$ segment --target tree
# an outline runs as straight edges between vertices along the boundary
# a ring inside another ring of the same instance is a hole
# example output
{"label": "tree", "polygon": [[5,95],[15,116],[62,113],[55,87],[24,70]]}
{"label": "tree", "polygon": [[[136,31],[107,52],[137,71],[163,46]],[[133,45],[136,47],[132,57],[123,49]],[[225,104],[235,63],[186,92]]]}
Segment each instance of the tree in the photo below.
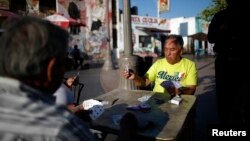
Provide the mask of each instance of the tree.
{"label": "tree", "polygon": [[207,21],[212,21],[210,20],[214,17],[212,16],[219,11],[220,11],[226,8],[227,7],[227,3],[226,0],[212,0],[212,4],[202,11],[200,15],[201,15],[201,18]]}

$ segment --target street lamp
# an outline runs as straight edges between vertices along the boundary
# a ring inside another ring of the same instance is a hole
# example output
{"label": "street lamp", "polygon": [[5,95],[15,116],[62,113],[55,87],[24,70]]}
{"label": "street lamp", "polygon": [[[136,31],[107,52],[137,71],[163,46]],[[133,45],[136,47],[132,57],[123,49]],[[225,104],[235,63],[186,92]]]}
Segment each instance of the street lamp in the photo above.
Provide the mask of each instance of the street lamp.
{"label": "street lamp", "polygon": [[[129,67],[129,69],[134,69],[132,70],[136,71],[136,57],[133,56],[133,51],[132,36],[131,19],[130,4],[130,0],[123,0],[123,19],[124,43],[124,56],[121,57],[119,61],[120,74],[121,73],[124,71],[125,67]],[[120,77],[119,89],[120,88],[130,90],[137,89],[137,88],[132,80],[129,80],[122,77]]]}

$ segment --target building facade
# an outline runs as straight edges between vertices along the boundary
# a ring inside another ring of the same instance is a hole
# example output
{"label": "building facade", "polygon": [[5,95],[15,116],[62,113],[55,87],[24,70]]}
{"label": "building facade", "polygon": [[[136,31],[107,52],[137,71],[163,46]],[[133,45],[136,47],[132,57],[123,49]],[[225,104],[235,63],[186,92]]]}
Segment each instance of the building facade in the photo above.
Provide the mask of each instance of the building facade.
{"label": "building facade", "polygon": [[[206,36],[208,31],[208,27],[209,23],[205,21],[198,17],[190,17],[186,18],[184,17],[180,17],[169,19],[160,18],[154,17],[142,16],[132,15],[131,18],[132,36],[133,46],[133,50],[135,54],[142,53],[153,53],[154,56],[159,54],[158,52],[162,53],[162,50],[165,37],[169,34],[175,34],[182,35],[184,40],[184,53],[191,53],[195,55],[213,54],[212,45],[207,42]],[[118,53],[122,54],[124,50],[124,46],[123,39],[124,39],[123,32],[123,21],[121,20],[118,25]]]}
{"label": "building facade", "polygon": [[[71,41],[69,45],[72,49],[76,44],[82,52],[90,58],[98,60],[105,60],[105,53],[107,49],[112,49],[118,59],[124,51],[124,38],[131,38],[129,37],[124,37],[123,32],[123,16],[117,8],[119,0],[50,0],[48,3],[48,0],[14,0],[3,3],[7,0],[0,0],[0,8],[3,10],[11,10],[18,14],[35,14],[42,18],[44,18],[52,14],[59,14],[67,18],[70,23],[68,30],[71,35]],[[163,42],[168,34],[179,34],[183,36],[184,40],[184,53],[192,53],[196,55],[213,54],[212,45],[207,42],[206,36],[208,29],[208,23],[197,17],[180,17],[169,19],[145,16],[132,15],[131,19],[133,50],[135,54],[151,55],[156,56],[162,55]],[[138,7],[131,7],[132,14],[138,14]],[[2,16],[0,11],[0,13],[0,22],[7,18]],[[32,11],[32,6],[35,6],[35,11]],[[46,7],[46,1],[48,4]]]}

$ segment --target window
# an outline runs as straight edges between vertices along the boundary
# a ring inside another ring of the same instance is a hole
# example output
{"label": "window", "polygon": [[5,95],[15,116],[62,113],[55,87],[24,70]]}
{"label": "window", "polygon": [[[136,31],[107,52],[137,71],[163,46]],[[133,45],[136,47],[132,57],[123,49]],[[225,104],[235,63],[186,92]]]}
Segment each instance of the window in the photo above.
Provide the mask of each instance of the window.
{"label": "window", "polygon": [[140,46],[138,47],[149,47],[147,46],[151,45],[151,36],[145,35],[143,36],[139,36],[139,44]]}

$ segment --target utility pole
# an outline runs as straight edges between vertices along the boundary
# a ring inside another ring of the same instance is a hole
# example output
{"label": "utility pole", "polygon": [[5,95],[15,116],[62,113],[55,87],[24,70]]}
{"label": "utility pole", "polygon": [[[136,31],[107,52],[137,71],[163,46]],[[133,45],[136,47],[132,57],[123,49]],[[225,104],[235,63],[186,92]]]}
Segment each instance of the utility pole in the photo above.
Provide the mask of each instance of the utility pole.
{"label": "utility pole", "polygon": [[[133,56],[133,51],[132,36],[131,19],[130,4],[130,0],[123,0],[123,22],[124,40],[124,56],[121,57],[119,61],[119,66],[121,75],[125,68],[126,67],[135,71],[136,71],[136,58],[137,57]],[[125,79],[125,78],[121,76],[120,79],[119,89],[120,88],[128,90],[132,90],[137,89],[137,88],[132,80]]]}
{"label": "utility pole", "polygon": [[110,30],[111,30],[110,25],[110,20],[113,18],[109,16],[112,16],[112,14],[110,14],[110,10],[112,2],[112,0],[105,0],[107,1],[106,6],[106,13],[107,15],[106,20],[107,24],[106,22],[107,34],[108,34],[107,37],[107,49],[105,51],[105,59],[104,66],[103,64],[102,70],[108,71],[113,69],[113,66],[111,54],[111,46],[110,41],[111,43]]}

